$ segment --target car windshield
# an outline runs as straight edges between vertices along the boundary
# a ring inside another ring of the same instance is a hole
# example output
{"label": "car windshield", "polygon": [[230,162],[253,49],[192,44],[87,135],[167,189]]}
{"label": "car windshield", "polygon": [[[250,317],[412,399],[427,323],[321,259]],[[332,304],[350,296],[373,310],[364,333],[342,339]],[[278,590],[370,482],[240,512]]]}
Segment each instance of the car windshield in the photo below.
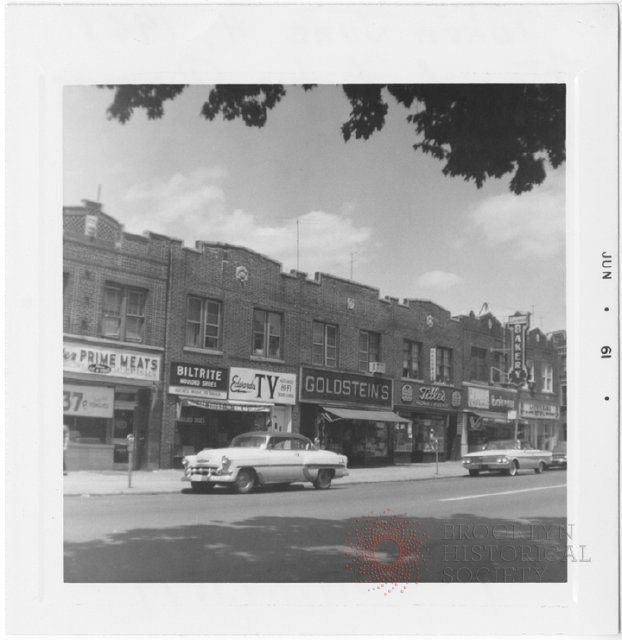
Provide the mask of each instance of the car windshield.
{"label": "car windshield", "polygon": [[265,446],[267,439],[265,436],[239,436],[234,438],[231,442],[229,446],[232,447],[258,448],[262,448]]}
{"label": "car windshield", "polygon": [[520,443],[516,441],[512,440],[494,440],[490,441],[484,445],[484,450],[514,449],[520,449]]}
{"label": "car windshield", "polygon": [[560,452],[565,453],[566,451],[566,442],[558,442],[552,451],[556,452]]}

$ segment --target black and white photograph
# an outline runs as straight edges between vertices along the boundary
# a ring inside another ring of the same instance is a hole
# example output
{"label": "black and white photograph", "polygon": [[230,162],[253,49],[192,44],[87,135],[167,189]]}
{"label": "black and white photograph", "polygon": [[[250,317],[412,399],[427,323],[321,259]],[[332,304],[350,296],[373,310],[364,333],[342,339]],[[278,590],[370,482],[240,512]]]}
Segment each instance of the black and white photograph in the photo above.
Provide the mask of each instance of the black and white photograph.
{"label": "black and white photograph", "polygon": [[[26,213],[7,217],[7,516],[7,573],[15,582],[8,604],[12,633],[418,635],[617,633],[620,629],[618,180],[617,63],[619,56],[616,5],[324,6],[193,6],[39,7],[15,6],[9,21],[8,203]],[[33,563],[32,574],[19,583],[14,568]]]}
{"label": "black and white photograph", "polygon": [[63,334],[65,581],[75,582],[371,582],[389,591],[410,582],[565,582],[569,551],[576,556],[566,515],[566,495],[565,154],[566,88],[564,84],[324,85],[139,85],[67,87],[64,92]]}

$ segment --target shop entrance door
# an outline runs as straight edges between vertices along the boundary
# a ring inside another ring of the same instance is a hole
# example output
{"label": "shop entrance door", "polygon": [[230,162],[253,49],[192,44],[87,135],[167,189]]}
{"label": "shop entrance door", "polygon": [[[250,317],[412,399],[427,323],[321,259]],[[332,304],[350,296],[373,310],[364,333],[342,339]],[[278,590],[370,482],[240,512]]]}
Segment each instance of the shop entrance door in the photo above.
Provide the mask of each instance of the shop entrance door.
{"label": "shop entrance door", "polygon": [[112,442],[114,446],[113,459],[115,468],[120,469],[126,469],[128,462],[127,435],[133,434],[134,426],[134,410],[124,409],[115,409],[114,413]]}

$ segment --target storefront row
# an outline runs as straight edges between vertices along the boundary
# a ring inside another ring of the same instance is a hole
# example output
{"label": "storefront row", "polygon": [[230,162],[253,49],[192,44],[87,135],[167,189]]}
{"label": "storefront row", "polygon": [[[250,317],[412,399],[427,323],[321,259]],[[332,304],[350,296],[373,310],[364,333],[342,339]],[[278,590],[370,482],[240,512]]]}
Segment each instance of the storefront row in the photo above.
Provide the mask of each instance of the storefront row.
{"label": "storefront row", "polygon": [[184,456],[206,448],[226,446],[234,436],[247,431],[272,429],[287,432],[298,430],[323,448],[347,455],[350,466],[360,466],[456,460],[470,451],[481,449],[489,440],[516,438],[530,442],[534,447],[552,449],[560,438],[559,405],[548,399],[534,398],[520,391],[464,383],[463,389],[403,379],[396,384],[396,398],[392,378],[302,366],[300,373],[236,367],[222,367],[181,362],[170,363],[166,388],[162,389],[161,377],[162,355],[155,348],[119,348],[92,341],[66,340],[64,344],[64,422],[71,434],[66,463],[69,469],[126,469],[128,464],[127,435],[135,436],[135,468],[153,467],[162,442],[159,430],[162,417],[154,414],[154,408],[165,390],[170,424],[170,454],[159,465],[179,467]]}

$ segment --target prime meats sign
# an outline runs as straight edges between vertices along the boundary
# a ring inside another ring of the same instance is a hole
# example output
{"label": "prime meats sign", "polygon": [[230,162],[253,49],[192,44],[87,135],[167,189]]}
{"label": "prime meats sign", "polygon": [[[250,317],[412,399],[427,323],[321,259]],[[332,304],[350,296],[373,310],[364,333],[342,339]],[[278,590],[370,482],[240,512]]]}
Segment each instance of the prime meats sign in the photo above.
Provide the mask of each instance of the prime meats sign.
{"label": "prime meats sign", "polygon": [[160,379],[161,355],[123,349],[111,348],[100,346],[65,342],[63,348],[63,372],[68,372],[88,374],[95,374],[142,380],[156,381]]}

